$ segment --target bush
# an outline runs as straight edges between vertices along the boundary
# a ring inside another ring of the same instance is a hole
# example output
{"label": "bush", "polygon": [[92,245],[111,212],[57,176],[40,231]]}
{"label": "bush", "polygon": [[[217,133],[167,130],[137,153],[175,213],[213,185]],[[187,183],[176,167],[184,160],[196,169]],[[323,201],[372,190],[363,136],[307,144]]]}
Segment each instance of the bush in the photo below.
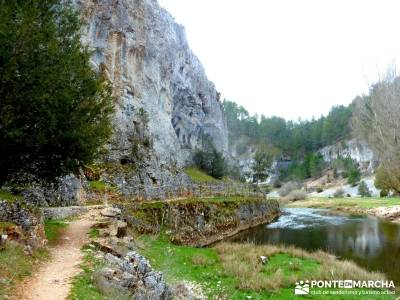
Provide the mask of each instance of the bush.
{"label": "bush", "polygon": [[356,168],[353,168],[355,169],[351,169],[347,174],[348,174],[348,180],[347,178],[348,184],[350,184],[352,186],[356,186],[359,181],[360,181],[361,175],[360,171]]}
{"label": "bush", "polygon": [[358,194],[362,197],[371,197],[371,192],[368,187],[366,183],[363,181],[361,181],[358,187]]}
{"label": "bush", "polygon": [[218,179],[222,179],[226,174],[227,167],[226,166],[225,160],[221,153],[220,153],[213,148],[210,150],[197,150],[194,156],[194,161],[196,166],[204,171],[209,175],[213,177]]}
{"label": "bush", "polygon": [[305,200],[307,196],[307,193],[303,190],[301,190],[297,189],[299,190],[294,190],[289,193],[286,197],[289,201],[292,201]]}
{"label": "bush", "polygon": [[321,193],[325,190],[321,187],[317,187],[316,191],[318,192],[316,193]]}
{"label": "bush", "polygon": [[80,41],[81,36],[79,16],[65,1],[51,0],[34,0],[30,1],[1,1],[0,16],[0,149],[2,155],[0,162],[0,183],[6,181],[11,175],[22,171],[34,174],[43,178],[52,178],[75,170],[82,165],[90,163],[101,154],[101,148],[108,140],[112,131],[110,119],[113,112],[113,103],[110,86],[106,84],[102,75],[92,70],[89,60],[91,54],[89,50],[82,47]]}
{"label": "bush", "polygon": [[389,193],[389,191],[385,189],[382,189],[380,192],[380,197],[388,197]]}
{"label": "bush", "polygon": [[273,187],[276,188],[281,188],[282,186],[282,182],[278,179],[273,182]]}
{"label": "bush", "polygon": [[342,198],[344,196],[345,192],[343,189],[344,188],[339,188],[334,192],[333,196],[336,198]]}
{"label": "bush", "polygon": [[281,197],[285,197],[286,196],[291,192],[295,190],[298,190],[301,186],[301,184],[299,182],[295,181],[290,181],[286,183],[279,189],[279,191],[278,192]]}

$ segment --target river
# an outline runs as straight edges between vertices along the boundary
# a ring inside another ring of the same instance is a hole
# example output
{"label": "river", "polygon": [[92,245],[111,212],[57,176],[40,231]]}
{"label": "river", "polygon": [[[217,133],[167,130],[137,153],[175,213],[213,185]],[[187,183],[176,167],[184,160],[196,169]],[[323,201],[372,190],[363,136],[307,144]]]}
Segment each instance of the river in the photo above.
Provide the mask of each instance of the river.
{"label": "river", "polygon": [[281,216],[274,222],[241,232],[230,240],[234,242],[251,242],[257,244],[278,244],[293,245],[311,251],[320,249],[333,254],[341,258],[349,259],[355,262],[360,266],[373,271],[380,271],[386,274],[388,278],[400,285],[400,225],[367,216],[352,216],[332,214],[329,210],[305,208],[285,208]]}

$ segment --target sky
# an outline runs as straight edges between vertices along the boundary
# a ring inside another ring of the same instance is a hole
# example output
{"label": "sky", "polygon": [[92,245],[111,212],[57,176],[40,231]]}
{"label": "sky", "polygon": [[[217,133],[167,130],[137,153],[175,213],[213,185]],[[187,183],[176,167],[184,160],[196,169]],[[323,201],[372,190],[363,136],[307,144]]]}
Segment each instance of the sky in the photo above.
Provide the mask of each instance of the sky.
{"label": "sky", "polygon": [[253,114],[271,116],[275,115],[294,120],[311,118],[327,114],[333,105],[348,104],[358,95],[367,93],[369,85],[383,76],[387,67],[396,65],[399,70],[400,56],[400,1],[375,0],[249,0],[159,0],[160,4],[174,16],[176,21],[184,26],[190,46],[202,63],[210,80],[214,82],[218,91],[222,92],[222,97],[242,105]]}

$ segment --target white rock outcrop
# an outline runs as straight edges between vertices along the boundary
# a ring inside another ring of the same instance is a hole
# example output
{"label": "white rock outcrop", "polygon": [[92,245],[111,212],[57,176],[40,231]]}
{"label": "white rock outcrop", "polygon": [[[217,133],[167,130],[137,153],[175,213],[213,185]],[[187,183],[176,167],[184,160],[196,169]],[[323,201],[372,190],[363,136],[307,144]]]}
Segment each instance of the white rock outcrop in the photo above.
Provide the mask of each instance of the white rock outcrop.
{"label": "white rock outcrop", "polygon": [[351,139],[338,143],[334,145],[327,146],[318,151],[322,155],[325,162],[329,162],[340,157],[347,158],[345,157],[350,157],[360,165],[361,170],[368,173],[372,173],[376,166],[378,161],[377,157],[372,150],[367,144],[366,142],[360,141],[355,139]]}

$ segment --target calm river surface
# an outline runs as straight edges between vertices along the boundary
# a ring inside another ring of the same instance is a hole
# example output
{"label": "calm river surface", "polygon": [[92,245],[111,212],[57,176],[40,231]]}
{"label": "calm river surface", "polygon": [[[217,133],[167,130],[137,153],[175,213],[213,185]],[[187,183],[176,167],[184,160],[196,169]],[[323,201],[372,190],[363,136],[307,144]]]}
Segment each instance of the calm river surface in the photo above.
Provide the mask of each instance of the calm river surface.
{"label": "calm river surface", "polygon": [[308,250],[314,250],[321,249],[340,257],[353,260],[359,265],[370,270],[377,270],[386,273],[388,278],[400,285],[400,225],[380,220],[375,218],[362,216],[358,217],[337,215],[331,214],[328,210],[303,208],[286,208],[283,212],[282,216],[275,222],[268,225],[264,225],[242,232],[230,240],[234,242],[252,242],[256,244],[278,244],[293,245]]}

